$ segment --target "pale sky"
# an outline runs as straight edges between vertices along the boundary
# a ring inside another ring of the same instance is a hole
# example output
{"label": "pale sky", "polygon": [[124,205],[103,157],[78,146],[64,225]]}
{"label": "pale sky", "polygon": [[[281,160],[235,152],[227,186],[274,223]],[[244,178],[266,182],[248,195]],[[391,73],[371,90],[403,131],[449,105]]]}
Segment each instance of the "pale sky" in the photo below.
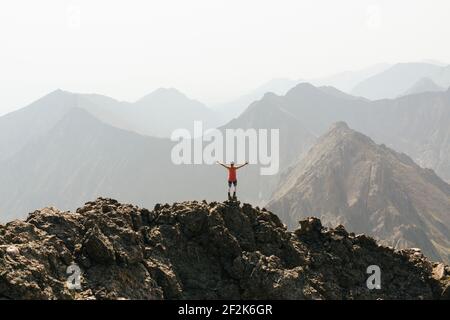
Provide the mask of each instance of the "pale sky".
{"label": "pale sky", "polygon": [[133,101],[159,87],[175,87],[191,97],[210,104],[229,100],[273,78],[286,77],[294,79],[319,77],[341,71],[358,69],[380,62],[394,63],[434,59],[450,63],[450,0],[389,0],[385,1],[347,0],[340,1],[260,0],[128,0],[124,1],[104,0],[15,0],[0,2],[0,114],[22,107],[57,88],[77,92],[92,92],[105,94],[117,99]]}

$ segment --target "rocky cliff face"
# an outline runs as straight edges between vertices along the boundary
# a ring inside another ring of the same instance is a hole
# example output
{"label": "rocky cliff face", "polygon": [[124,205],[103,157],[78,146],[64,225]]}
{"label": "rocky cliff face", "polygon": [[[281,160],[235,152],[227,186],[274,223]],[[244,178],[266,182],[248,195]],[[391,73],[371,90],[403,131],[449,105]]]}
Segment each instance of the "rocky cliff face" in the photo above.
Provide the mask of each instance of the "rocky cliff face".
{"label": "rocky cliff face", "polygon": [[[323,228],[319,219],[309,218],[300,222],[300,228],[289,233],[276,215],[264,209],[254,208],[248,204],[192,202],[158,205],[151,211],[108,199],[99,198],[74,212],[61,212],[54,208],[48,208],[31,213],[26,221],[15,221],[0,227],[0,297],[8,299],[276,299],[439,299],[450,297],[450,267],[430,262],[417,250],[394,251],[390,248],[379,246],[372,238],[347,232],[342,226],[332,229]],[[68,290],[66,269],[74,263],[81,269],[80,290]],[[370,264],[381,267],[381,289],[367,289],[367,268]]]}

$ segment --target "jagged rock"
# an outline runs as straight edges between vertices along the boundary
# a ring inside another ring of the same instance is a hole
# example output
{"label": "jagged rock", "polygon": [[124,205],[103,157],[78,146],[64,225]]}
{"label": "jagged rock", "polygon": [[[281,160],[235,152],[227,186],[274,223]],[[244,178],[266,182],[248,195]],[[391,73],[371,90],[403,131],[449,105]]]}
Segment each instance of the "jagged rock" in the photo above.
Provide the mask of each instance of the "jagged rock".
{"label": "jagged rock", "polygon": [[311,236],[320,234],[322,230],[322,225],[320,219],[313,217],[309,217],[304,220],[299,221],[300,227],[300,228],[295,231],[295,234],[300,237],[301,236]]}
{"label": "jagged rock", "polygon": [[450,284],[447,284],[445,288],[443,290],[441,296],[441,298],[446,300],[450,300]]}
{"label": "jagged rock", "polygon": [[438,263],[433,269],[433,277],[436,279],[440,280],[445,278],[446,274],[446,269],[444,264],[442,263]]}
{"label": "jagged rock", "polygon": [[88,231],[83,242],[82,249],[84,249],[87,256],[89,258],[94,262],[105,264],[110,264],[114,262],[115,258],[114,249],[108,238],[104,235],[102,233],[98,227],[94,226],[91,230]]}
{"label": "jagged rock", "polygon": [[20,254],[19,249],[15,246],[9,246],[8,248],[7,246],[6,252],[8,255],[13,256],[18,256]]}
{"label": "jagged rock", "polygon": [[[449,299],[450,277],[444,264],[433,264],[417,250],[407,249],[399,251],[378,245],[372,238],[347,232],[343,226],[332,229],[325,228],[319,219],[313,217],[300,221],[300,229],[290,233],[273,212],[229,201],[223,203],[198,201],[158,205],[152,211],[117,202],[111,199],[100,198],[71,213],[49,208],[33,212],[26,221],[15,221],[0,227],[0,297],[15,299],[417,299]],[[366,287],[367,268],[372,265],[380,266],[382,274],[381,290],[371,290]],[[79,267],[81,289],[68,288],[68,266]]]}

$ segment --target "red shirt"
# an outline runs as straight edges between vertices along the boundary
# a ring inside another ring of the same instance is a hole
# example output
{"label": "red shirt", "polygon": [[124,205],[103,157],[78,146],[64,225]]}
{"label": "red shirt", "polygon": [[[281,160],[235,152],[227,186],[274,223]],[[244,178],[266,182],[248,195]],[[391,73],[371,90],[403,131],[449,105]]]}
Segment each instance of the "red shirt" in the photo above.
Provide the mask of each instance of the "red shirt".
{"label": "red shirt", "polygon": [[236,168],[237,167],[229,167],[228,170],[228,181],[237,181]]}

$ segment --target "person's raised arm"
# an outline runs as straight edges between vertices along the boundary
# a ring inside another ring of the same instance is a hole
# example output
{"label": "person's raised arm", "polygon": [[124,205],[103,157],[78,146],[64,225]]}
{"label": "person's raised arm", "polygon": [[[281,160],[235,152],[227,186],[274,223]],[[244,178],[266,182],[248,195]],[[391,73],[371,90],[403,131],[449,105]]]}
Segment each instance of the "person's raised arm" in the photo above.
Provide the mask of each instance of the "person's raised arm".
{"label": "person's raised arm", "polygon": [[228,169],[229,167],[222,163],[218,161],[216,161],[216,163],[222,166],[223,166],[223,167]]}
{"label": "person's raised arm", "polygon": [[241,165],[236,167],[236,169],[239,169],[247,165],[248,165],[248,161],[246,162],[245,163]]}

